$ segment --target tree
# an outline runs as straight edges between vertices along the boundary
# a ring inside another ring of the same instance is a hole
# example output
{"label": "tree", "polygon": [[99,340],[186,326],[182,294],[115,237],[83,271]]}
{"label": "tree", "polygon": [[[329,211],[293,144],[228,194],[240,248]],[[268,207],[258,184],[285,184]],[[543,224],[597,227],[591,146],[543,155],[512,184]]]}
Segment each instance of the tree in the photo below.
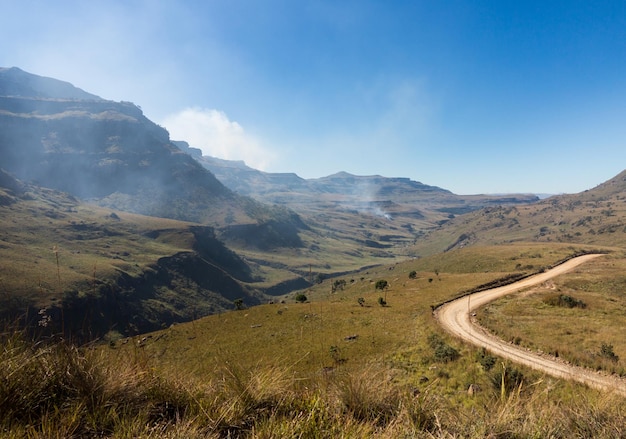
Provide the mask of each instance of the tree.
{"label": "tree", "polygon": [[359,297],[357,300],[358,304],[362,307],[363,307],[365,303],[365,299],[363,297]]}
{"label": "tree", "polygon": [[385,302],[381,304],[382,306],[386,305],[386,290],[388,286],[389,285],[387,281],[383,279],[384,280],[378,280],[375,285],[375,289],[383,291],[385,294],[384,300],[382,297],[383,302]]}
{"label": "tree", "polygon": [[387,304],[386,300],[383,297],[379,297],[378,300],[379,305],[384,307],[384,306],[388,305]]}
{"label": "tree", "polygon": [[244,305],[243,299],[239,298],[237,299],[235,299],[234,302],[233,301],[236,310],[243,310],[245,306]]}
{"label": "tree", "polygon": [[414,270],[409,273],[409,278],[412,279],[416,279],[417,275],[417,272]]}
{"label": "tree", "polygon": [[341,280],[335,280],[333,283],[331,290],[333,293],[337,291],[338,290],[343,290],[346,284],[346,281],[343,279],[339,279]]}
{"label": "tree", "polygon": [[307,301],[308,299],[306,295],[302,293],[300,293],[296,295],[294,299],[295,299],[295,301],[299,303],[303,303]]}
{"label": "tree", "polygon": [[388,282],[387,281],[383,279],[384,280],[378,280],[375,285],[375,289],[378,290],[384,291],[388,286]]}

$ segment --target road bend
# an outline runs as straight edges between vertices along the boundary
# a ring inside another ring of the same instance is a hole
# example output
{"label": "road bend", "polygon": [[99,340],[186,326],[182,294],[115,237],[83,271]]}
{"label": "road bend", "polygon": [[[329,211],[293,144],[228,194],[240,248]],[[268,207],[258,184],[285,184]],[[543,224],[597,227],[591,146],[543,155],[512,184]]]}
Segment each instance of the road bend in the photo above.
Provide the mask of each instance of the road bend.
{"label": "road bend", "polygon": [[450,302],[438,308],[435,312],[435,316],[446,331],[470,343],[488,350],[494,354],[514,362],[559,378],[577,381],[593,388],[609,392],[614,392],[626,397],[626,380],[609,374],[571,365],[564,361],[554,357],[529,351],[513,344],[503,341],[473,322],[471,317],[474,310],[496,299],[528,287],[540,284],[552,278],[572,270],[582,264],[602,255],[591,254],[577,257],[569,260],[547,271],[524,279],[515,283],[469,295]]}

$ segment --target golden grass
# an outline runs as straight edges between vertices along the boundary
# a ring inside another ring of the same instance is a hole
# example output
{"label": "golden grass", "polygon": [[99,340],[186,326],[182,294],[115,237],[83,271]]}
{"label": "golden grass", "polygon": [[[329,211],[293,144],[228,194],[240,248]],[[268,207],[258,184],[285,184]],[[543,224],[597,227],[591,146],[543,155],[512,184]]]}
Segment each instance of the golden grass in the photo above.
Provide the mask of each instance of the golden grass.
{"label": "golden grass", "polygon": [[[523,346],[555,355],[575,364],[596,369],[600,369],[626,376],[626,341],[623,336],[626,325],[626,278],[624,274],[626,267],[626,261],[621,254],[603,256],[583,266],[574,272],[531,290],[527,290],[494,302],[478,312],[478,317],[482,325],[488,328],[505,340],[511,340]],[[551,305],[547,299],[557,295],[566,295],[583,302],[586,306],[569,308]],[[619,360],[609,358],[601,352],[603,344],[612,346],[615,353]]]}
{"label": "golden grass", "polygon": [[333,373],[319,374],[306,380],[294,376],[291,368],[262,366],[250,371],[228,363],[201,379],[179,372],[162,373],[140,348],[117,352],[75,348],[64,344],[32,345],[14,334],[4,334],[0,365],[0,438],[70,438],[91,437],[132,438],[256,438],[295,437],[331,438],[463,437],[472,438],[497,437],[591,437],[606,438],[621,437],[626,401],[528,374],[526,382],[501,396],[498,389],[481,382],[472,396],[465,391],[455,394],[442,393],[433,382],[419,387],[399,383],[393,378],[394,368],[376,364],[356,371],[338,370]]}

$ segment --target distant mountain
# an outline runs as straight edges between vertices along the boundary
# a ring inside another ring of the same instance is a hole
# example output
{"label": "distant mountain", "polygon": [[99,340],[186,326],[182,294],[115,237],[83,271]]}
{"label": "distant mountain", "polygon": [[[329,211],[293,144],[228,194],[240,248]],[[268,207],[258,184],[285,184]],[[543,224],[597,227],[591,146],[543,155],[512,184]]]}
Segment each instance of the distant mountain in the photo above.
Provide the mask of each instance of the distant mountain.
{"label": "distant mountain", "polygon": [[[3,291],[0,300],[0,318],[15,309],[19,315],[35,316],[42,306],[74,332],[89,331],[96,337],[111,327],[124,334],[147,331],[167,323],[187,320],[234,307],[232,302],[241,298],[247,306],[307,285],[304,265],[312,266],[308,253],[300,251],[310,243],[310,229],[297,214],[283,206],[270,206],[226,188],[213,174],[171,142],[167,131],[146,118],[139,107],[129,102],[113,102],[85,92],[70,84],[13,69],[0,69],[0,256],[5,262],[0,267]],[[279,249],[289,255],[282,259],[271,254]],[[290,253],[300,257],[294,265]],[[59,255],[56,264],[49,254]],[[138,218],[124,211],[145,215]]]}
{"label": "distant mountain", "polygon": [[[327,218],[332,211],[339,212],[343,215],[350,212],[395,220],[414,230],[424,230],[442,223],[457,215],[473,211],[491,205],[512,205],[532,203],[540,200],[537,196],[529,194],[485,195],[460,196],[441,188],[424,184],[407,178],[389,178],[376,175],[372,176],[358,176],[343,172],[316,179],[304,179],[293,173],[267,173],[249,167],[240,161],[229,161],[201,155],[200,150],[195,150],[192,156],[213,173],[219,180],[232,190],[264,202],[287,206],[300,214],[314,219],[320,215]],[[174,142],[185,151],[190,151],[189,145],[185,142]],[[320,222],[328,224],[328,220]]]}
{"label": "distant mountain", "polygon": [[489,207],[455,218],[428,233],[414,247],[414,251],[419,255],[431,254],[472,245],[484,245],[505,244],[513,242],[555,242],[609,246],[626,246],[626,170],[622,173],[592,189],[576,194],[568,194],[553,196],[530,205]]}

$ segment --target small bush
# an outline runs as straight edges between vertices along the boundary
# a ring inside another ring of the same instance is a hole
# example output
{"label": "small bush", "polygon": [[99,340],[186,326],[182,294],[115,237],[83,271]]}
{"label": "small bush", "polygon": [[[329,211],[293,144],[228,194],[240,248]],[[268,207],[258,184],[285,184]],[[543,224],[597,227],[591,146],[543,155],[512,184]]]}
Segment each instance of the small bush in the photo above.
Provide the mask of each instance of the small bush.
{"label": "small bush", "polygon": [[384,299],[383,297],[379,297],[378,300],[378,304],[383,307],[387,305],[387,303]]}
{"label": "small bush", "polygon": [[243,299],[239,298],[235,300],[234,300],[233,304],[234,304],[236,310],[242,310],[245,308],[244,304]]}
{"label": "small bush", "polygon": [[435,334],[431,334],[428,338],[428,342],[430,346],[434,351],[434,357],[436,361],[446,363],[454,361],[460,357],[459,352],[454,348],[446,343],[439,335]]}
{"label": "small bush", "polygon": [[346,281],[342,279],[338,279],[340,280],[335,280],[332,285],[332,292],[336,292],[338,290],[343,290],[346,285]]}
{"label": "small bush", "polygon": [[477,355],[477,359],[485,371],[491,370],[496,363],[497,358],[489,353],[485,348],[482,348]]}
{"label": "small bush", "polygon": [[615,354],[613,349],[613,345],[602,343],[600,351],[600,356],[609,360],[615,363],[619,361],[619,357]]}
{"label": "small bush", "polygon": [[412,279],[416,279],[417,275],[417,272],[414,270],[409,273],[409,278]]}
{"label": "small bush", "polygon": [[294,299],[296,302],[301,303],[307,302],[308,299],[306,295],[302,293],[300,293],[296,295]]}
{"label": "small bush", "polygon": [[556,306],[570,308],[576,308],[574,307],[582,308],[586,308],[586,304],[582,300],[576,299],[568,295],[561,294],[559,295],[552,295],[544,299],[544,303],[545,303],[551,306]]}
{"label": "small bush", "polygon": [[365,304],[365,299],[363,297],[359,297],[357,300],[358,303],[362,308]]}
{"label": "small bush", "polygon": [[378,290],[383,290],[387,288],[388,287],[388,283],[387,281],[383,279],[384,280],[378,280],[375,285],[375,289]]}

